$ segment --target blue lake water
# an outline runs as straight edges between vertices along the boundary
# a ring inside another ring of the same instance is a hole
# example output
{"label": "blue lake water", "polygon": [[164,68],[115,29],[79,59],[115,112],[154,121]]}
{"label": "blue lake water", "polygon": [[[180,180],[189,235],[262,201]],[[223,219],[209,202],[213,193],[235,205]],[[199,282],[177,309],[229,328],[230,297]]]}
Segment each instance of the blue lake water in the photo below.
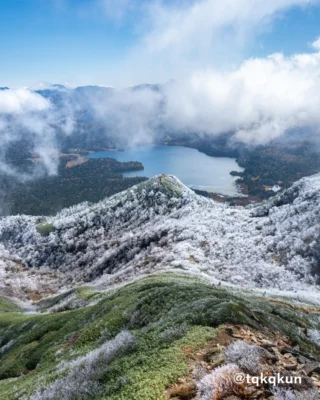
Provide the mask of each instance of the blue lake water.
{"label": "blue lake water", "polygon": [[210,157],[202,153],[197,150],[178,146],[147,146],[128,149],[124,151],[117,151],[111,150],[93,153],[88,156],[90,158],[113,158],[121,162],[130,161],[138,161],[142,163],[144,167],[144,171],[135,171],[122,174],[127,177],[138,176],[152,177],[159,174],[172,174],[176,176],[187,186],[191,188],[229,195],[233,195],[238,193],[235,182],[235,178],[230,175],[230,171],[244,171],[236,162],[235,159],[222,157]]}

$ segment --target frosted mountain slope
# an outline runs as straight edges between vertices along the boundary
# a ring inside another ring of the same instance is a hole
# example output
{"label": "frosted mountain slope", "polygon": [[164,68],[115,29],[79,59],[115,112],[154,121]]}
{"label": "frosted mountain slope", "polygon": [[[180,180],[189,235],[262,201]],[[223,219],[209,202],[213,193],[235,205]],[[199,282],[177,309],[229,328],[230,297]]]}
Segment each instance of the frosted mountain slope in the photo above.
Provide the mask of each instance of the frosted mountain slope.
{"label": "frosted mountain slope", "polygon": [[158,176],[137,186],[94,205],[86,203],[64,210],[56,216],[40,222],[40,218],[23,216],[9,217],[0,219],[0,238],[5,250],[15,257],[20,257],[22,263],[33,269],[55,270],[64,276],[64,282],[90,282],[106,274],[120,282],[143,274],[173,270],[205,274],[216,279],[244,287],[286,290],[306,290],[317,292],[320,288],[317,283],[320,272],[320,174],[299,181],[287,191],[267,204],[246,208],[231,207],[198,196],[173,176],[167,175]]}

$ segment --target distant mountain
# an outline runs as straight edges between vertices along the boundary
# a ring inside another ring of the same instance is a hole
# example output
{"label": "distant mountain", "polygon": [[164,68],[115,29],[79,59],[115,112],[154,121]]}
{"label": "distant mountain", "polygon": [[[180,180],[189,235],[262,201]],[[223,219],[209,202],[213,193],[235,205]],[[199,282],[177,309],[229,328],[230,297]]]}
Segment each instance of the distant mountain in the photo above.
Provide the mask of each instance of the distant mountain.
{"label": "distant mountain", "polygon": [[157,92],[160,92],[163,86],[164,85],[156,84],[139,84],[141,85],[132,86],[130,89],[134,91],[145,90],[149,90]]}
{"label": "distant mountain", "polygon": [[28,87],[29,90],[33,91],[52,90],[66,90],[67,88],[66,86],[59,84],[53,84],[46,82],[38,82]]}
{"label": "distant mountain", "polygon": [[[160,140],[163,132],[161,118],[165,97],[162,93],[163,85],[145,84],[119,89],[95,85],[79,86],[74,88],[67,85],[39,82],[28,87],[29,90],[43,97],[51,103],[50,112],[53,116],[51,126],[55,131],[55,144],[64,151],[73,148],[80,148],[85,149],[129,146],[138,142],[145,142],[152,133]],[[23,136],[28,137],[29,132],[24,132]],[[32,142],[32,134],[30,134],[30,142]],[[65,127],[68,131],[65,135]]]}
{"label": "distant mountain", "polygon": [[[148,124],[153,124],[153,131],[161,132],[156,125],[161,113],[161,99],[155,99],[151,109],[145,107],[138,96],[140,92],[144,100],[146,92],[161,94],[162,85],[153,85],[145,84],[122,89],[95,85],[81,86],[73,88],[56,84],[39,83],[29,88],[50,101],[58,115],[57,126],[61,120],[72,119],[74,133],[66,135],[58,135],[60,148],[88,148],[107,147],[111,140],[120,148],[129,144],[135,132],[142,130],[148,130]],[[133,130],[132,134],[128,134],[128,129]],[[56,129],[59,133],[59,125]],[[138,116],[143,114],[143,118]]]}
{"label": "distant mountain", "polygon": [[91,95],[95,95],[99,93],[109,93],[114,91],[115,90],[111,87],[107,87],[95,85],[91,86],[78,86],[73,90],[79,94],[83,94],[86,95],[90,94]]}

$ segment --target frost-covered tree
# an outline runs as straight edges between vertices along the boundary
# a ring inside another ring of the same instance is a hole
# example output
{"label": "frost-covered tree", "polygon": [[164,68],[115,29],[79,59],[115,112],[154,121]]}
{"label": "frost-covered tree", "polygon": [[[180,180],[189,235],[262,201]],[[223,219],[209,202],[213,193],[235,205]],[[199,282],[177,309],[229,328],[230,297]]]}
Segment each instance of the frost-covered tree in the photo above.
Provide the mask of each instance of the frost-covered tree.
{"label": "frost-covered tree", "polygon": [[[198,196],[173,176],[159,176],[96,204],[84,203],[65,210],[51,218],[20,216],[0,218],[0,241],[5,251],[18,258],[30,270],[35,269],[40,270],[47,269],[56,271],[62,287],[66,282],[86,282],[100,279],[100,283],[110,284],[115,281],[128,280],[140,275],[163,271],[183,271],[230,283],[241,287],[271,289],[281,291],[297,292],[296,297],[318,298],[319,289],[317,271],[319,247],[320,217],[320,174],[300,180],[287,191],[264,205],[252,206],[247,208],[231,207]],[[45,235],[40,227],[46,226]]]}

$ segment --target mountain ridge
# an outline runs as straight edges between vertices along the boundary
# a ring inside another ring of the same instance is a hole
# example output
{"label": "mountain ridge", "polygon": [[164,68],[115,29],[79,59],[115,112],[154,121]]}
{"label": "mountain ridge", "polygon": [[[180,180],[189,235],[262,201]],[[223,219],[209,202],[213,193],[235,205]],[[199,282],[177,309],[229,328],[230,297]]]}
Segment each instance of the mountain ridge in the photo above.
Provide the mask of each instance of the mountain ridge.
{"label": "mountain ridge", "polygon": [[[66,285],[76,285],[95,282],[107,286],[129,281],[143,275],[173,271],[188,273],[205,277],[215,282],[221,282],[249,289],[259,289],[300,292],[309,292],[316,297],[319,292],[319,253],[318,234],[320,226],[319,214],[320,174],[299,181],[288,190],[262,205],[240,208],[217,203],[199,196],[185,186],[175,176],[161,175],[96,204],[85,203],[64,210],[52,218],[20,216],[1,218],[0,223],[0,237],[2,244],[2,263],[11,258],[13,265],[20,263],[23,274],[29,277],[33,274],[33,287],[37,287],[42,273],[46,282],[50,275],[54,287],[62,288]],[[4,277],[13,285],[13,275],[8,267]]]}

